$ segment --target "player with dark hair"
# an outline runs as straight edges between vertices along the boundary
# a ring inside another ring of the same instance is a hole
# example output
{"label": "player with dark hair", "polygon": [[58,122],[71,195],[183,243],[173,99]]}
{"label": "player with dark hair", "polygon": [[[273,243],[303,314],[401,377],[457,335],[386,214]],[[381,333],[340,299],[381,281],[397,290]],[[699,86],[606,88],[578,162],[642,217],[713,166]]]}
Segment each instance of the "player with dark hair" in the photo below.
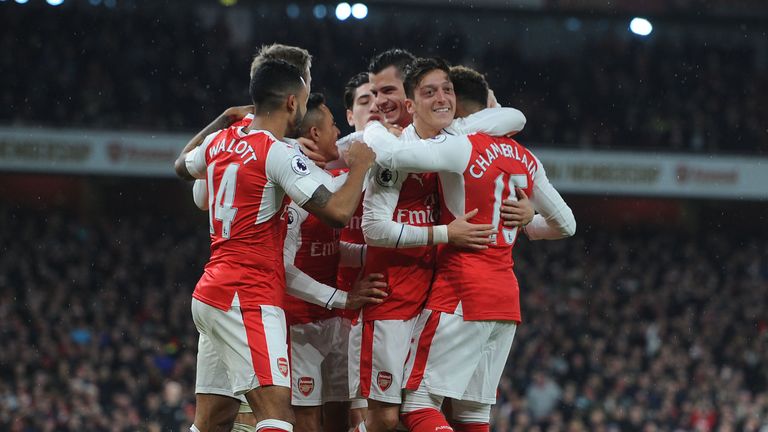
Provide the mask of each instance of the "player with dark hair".
{"label": "player with dark hair", "polygon": [[404,105],[405,95],[402,81],[405,68],[414,60],[415,56],[406,50],[394,48],[375,55],[369,65],[370,80],[372,85],[372,91],[375,96],[375,102],[381,114],[387,123],[404,128],[411,123],[411,117]]}
{"label": "player with dark hair", "polygon": [[[325,185],[332,183],[329,175],[316,167],[294,146],[283,141],[284,136],[297,132],[306,109],[308,89],[301,70],[283,60],[267,60],[253,70],[249,89],[254,106],[254,118],[247,127],[234,126],[211,134],[197,147],[184,149],[176,164],[177,172],[182,178],[207,178],[211,240],[211,257],[193,295],[193,317],[200,333],[206,336],[212,349],[206,355],[218,358],[204,374],[221,376],[228,380],[233,395],[245,395],[258,421],[257,431],[291,431],[294,418],[290,405],[290,378],[286,340],[287,332],[282,306],[285,289],[285,273],[282,253],[286,227],[284,219],[289,198],[328,224],[342,226],[347,223],[358,204],[363,180],[374,155],[353,143],[349,155],[350,172],[345,183],[333,194]],[[230,399],[236,413],[237,400]],[[239,300],[238,306],[233,306],[235,297]]]}
{"label": "player with dark hair", "polygon": [[[409,340],[416,319],[425,303],[434,268],[434,244],[450,242],[481,247],[487,242],[488,228],[470,224],[460,218],[447,225],[436,226],[439,200],[436,174],[418,174],[378,167],[372,171],[367,182],[364,201],[363,230],[367,246],[365,273],[384,273],[389,289],[387,301],[379,305],[365,306],[350,334],[350,377],[360,377],[350,381],[350,394],[368,398],[369,407],[366,422],[359,425],[357,429],[375,432],[392,431],[398,423],[403,371],[409,348],[402,341]],[[483,130],[503,134],[520,130],[525,120],[519,111],[509,108],[498,108],[468,119],[468,130]],[[386,56],[380,55],[371,63],[382,72],[392,73],[387,85],[395,90],[387,98],[398,98],[408,118],[414,113],[405,97],[403,82],[407,68],[400,72],[397,64],[383,65]],[[443,104],[430,114],[451,124],[453,114],[451,103],[447,113]],[[403,137],[418,137],[417,130],[421,127],[414,124],[403,130]],[[373,88],[377,87],[377,73],[372,78]],[[377,104],[380,112],[385,105]],[[401,53],[388,59],[402,57]]]}
{"label": "player with dark hair", "polygon": [[444,397],[452,398],[452,427],[459,432],[489,432],[490,406],[495,403],[496,391],[518,324],[521,320],[518,283],[513,270],[512,251],[519,229],[505,227],[498,213],[504,199],[515,200],[517,189],[523,189],[539,214],[523,229],[531,239],[556,239],[573,235],[575,231],[573,213],[549,182],[540,161],[529,151],[512,139],[479,133],[450,135],[439,131],[449,123],[439,108],[457,105],[464,114],[475,114],[483,109],[487,100],[487,85],[479,74],[469,74],[466,69],[455,69],[456,83],[451,84],[454,70],[448,74],[442,66],[430,70],[429,62],[423,61],[406,76],[406,88],[414,99],[407,104],[414,113],[414,124],[422,139],[405,141],[392,135],[381,124],[373,123],[365,129],[365,141],[377,151],[377,163],[386,168],[418,172],[438,171],[443,203],[441,222],[446,223],[461,217],[471,208],[478,209],[471,222],[490,225],[492,232],[487,248],[476,250],[459,248],[449,244],[439,246],[435,277],[426,307],[417,321],[406,371],[402,421],[413,432],[428,432],[452,429],[440,410]]}
{"label": "player with dark hair", "polygon": [[[322,430],[339,431],[348,429],[349,400],[347,366],[349,331],[354,311],[331,310],[322,305],[318,306],[289,295],[284,303],[290,336],[292,383],[292,401],[297,420],[297,430],[316,432]],[[288,229],[284,254],[287,271],[293,266],[299,273],[293,275],[293,281],[305,286],[320,285],[337,288],[337,271],[340,265],[359,265],[359,245],[340,245],[339,230],[329,227],[295,203],[291,203],[287,212]],[[307,112],[301,124],[301,136],[312,140],[317,146],[319,156],[325,161],[338,159],[339,155],[336,143],[339,131],[321,93],[312,93],[307,104]],[[372,274],[355,280],[349,287],[338,286],[340,290],[371,291],[370,296],[385,296],[386,283],[378,282],[384,275]],[[347,175],[337,173],[336,182],[342,182]]]}

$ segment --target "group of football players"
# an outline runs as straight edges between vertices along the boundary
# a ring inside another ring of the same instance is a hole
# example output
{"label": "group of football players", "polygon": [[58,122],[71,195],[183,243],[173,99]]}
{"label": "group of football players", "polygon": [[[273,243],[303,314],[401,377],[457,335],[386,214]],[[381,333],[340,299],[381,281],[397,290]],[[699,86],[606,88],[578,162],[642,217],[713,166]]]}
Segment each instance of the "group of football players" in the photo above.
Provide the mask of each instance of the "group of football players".
{"label": "group of football players", "polygon": [[311,93],[311,55],[301,48],[276,44],[262,47],[251,64],[249,92],[253,105],[230,108],[194,137],[184,148],[174,166],[179,177],[194,181],[193,201],[210,216],[211,256],[193,294],[192,315],[199,334],[194,431],[338,431],[381,432],[405,429],[420,432],[489,432],[490,411],[521,315],[518,284],[513,269],[512,249],[520,231],[533,240],[563,238],[575,234],[574,214],[549,182],[539,159],[510,137],[523,129],[526,119],[518,109],[499,107],[482,74],[463,66],[450,66],[439,58],[417,58],[406,50],[392,49],[374,56],[367,71],[354,75],[343,89],[347,121],[356,131],[342,139],[322,94]]}

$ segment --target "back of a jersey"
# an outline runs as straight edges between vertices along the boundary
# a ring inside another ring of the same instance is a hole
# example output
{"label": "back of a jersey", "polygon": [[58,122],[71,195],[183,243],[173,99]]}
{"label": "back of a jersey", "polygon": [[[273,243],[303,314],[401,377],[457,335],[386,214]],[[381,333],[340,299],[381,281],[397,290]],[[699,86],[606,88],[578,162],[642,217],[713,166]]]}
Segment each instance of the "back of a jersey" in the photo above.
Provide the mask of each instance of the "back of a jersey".
{"label": "back of a jersey", "polygon": [[450,211],[442,211],[442,223],[448,223],[465,212],[478,208],[478,214],[469,221],[476,224],[493,224],[497,232],[490,237],[492,241],[487,250],[473,251],[442,244],[438,250],[438,265],[431,303],[445,304],[448,309],[450,302],[448,298],[455,293],[461,301],[465,319],[474,320],[494,319],[520,321],[519,302],[519,291],[513,269],[512,249],[518,234],[518,228],[504,228],[499,214],[503,199],[516,199],[516,188],[522,189],[530,196],[533,189],[533,175],[538,167],[536,158],[521,145],[512,139],[478,133],[468,136],[472,149],[467,167],[461,176],[455,174],[441,175],[441,183],[443,206]]}
{"label": "back of a jersey", "polygon": [[284,145],[265,131],[253,131],[246,135],[241,127],[233,126],[218,133],[204,148],[207,171],[211,257],[205,268],[205,273],[196,287],[195,296],[209,304],[228,309],[235,292],[239,293],[240,303],[244,306],[251,304],[281,305],[285,282],[283,259],[283,247],[287,224],[280,219],[288,200],[283,190],[270,182],[267,174],[266,163],[270,148],[274,145]]}

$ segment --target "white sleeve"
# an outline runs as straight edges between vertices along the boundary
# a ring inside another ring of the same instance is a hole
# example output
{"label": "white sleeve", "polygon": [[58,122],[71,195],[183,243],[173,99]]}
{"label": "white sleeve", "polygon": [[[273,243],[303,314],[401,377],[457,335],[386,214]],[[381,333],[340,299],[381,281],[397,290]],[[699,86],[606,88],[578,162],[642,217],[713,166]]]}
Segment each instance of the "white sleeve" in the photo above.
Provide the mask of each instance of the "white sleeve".
{"label": "white sleeve", "polygon": [[266,163],[267,178],[272,182],[280,186],[297,205],[302,206],[309,200],[317,189],[322,185],[329,189],[332,187],[332,176],[318,167],[302,153],[298,147],[278,141],[273,144],[268,153]]}
{"label": "white sleeve", "polygon": [[197,179],[202,179],[206,177],[207,173],[207,166],[205,156],[205,151],[214,138],[218,135],[219,131],[216,131],[206,137],[201,145],[189,151],[185,157],[185,163],[187,170],[191,176]]}
{"label": "white sleeve", "polygon": [[367,248],[365,244],[359,244],[340,241],[339,249],[340,257],[339,266],[342,267],[360,268],[364,265]]}
{"label": "white sleeve", "polygon": [[[405,172],[394,171],[377,166],[372,170],[368,177],[363,203],[362,228],[366,243],[374,246],[396,248],[404,248],[424,246],[428,245],[428,237],[429,227],[421,227],[398,223],[392,220],[396,209],[402,184],[407,176]],[[448,243],[446,225],[433,226],[433,244]]]}
{"label": "white sleeve", "polygon": [[442,134],[428,140],[402,140],[392,135],[380,122],[372,122],[367,125],[364,134],[365,142],[371,147],[376,154],[376,162],[385,168],[410,172],[450,172],[461,173],[467,168],[473,147],[465,135],[457,136]]}
{"label": "white sleeve", "polygon": [[196,179],[193,184],[192,191],[194,201],[198,208],[201,210],[207,211],[209,206],[207,183],[207,179]]}
{"label": "white sleeve", "polygon": [[341,188],[346,181],[347,177],[348,177],[348,173],[345,172],[337,176],[332,176],[332,179],[330,184],[329,191],[334,193]]}
{"label": "white sleeve", "polygon": [[521,131],[525,127],[526,119],[522,112],[514,108],[509,108],[500,107],[496,108],[488,108],[481,110],[466,117],[454,120],[450,126],[446,129],[449,134],[460,135],[481,132],[493,136],[504,136]]}
{"label": "white sleeve", "polygon": [[288,294],[313,304],[321,306],[330,309],[334,308],[341,309],[345,308],[347,300],[347,293],[343,291],[318,282],[292,264],[286,264],[286,291]]}
{"label": "white sleeve", "polygon": [[284,247],[284,261],[286,273],[286,292],[291,295],[313,304],[329,308],[344,308],[347,300],[347,293],[321,283],[315,280],[294,265],[296,254],[300,246],[301,232],[301,225],[306,219],[309,214],[294,203],[291,203],[287,211],[288,227]]}
{"label": "white sleeve", "polygon": [[553,240],[573,236],[576,229],[576,222],[572,211],[549,181],[543,166],[537,157],[538,168],[533,178],[534,186],[530,198],[534,208],[538,213],[528,225],[522,228],[529,239],[534,240],[546,239]]}

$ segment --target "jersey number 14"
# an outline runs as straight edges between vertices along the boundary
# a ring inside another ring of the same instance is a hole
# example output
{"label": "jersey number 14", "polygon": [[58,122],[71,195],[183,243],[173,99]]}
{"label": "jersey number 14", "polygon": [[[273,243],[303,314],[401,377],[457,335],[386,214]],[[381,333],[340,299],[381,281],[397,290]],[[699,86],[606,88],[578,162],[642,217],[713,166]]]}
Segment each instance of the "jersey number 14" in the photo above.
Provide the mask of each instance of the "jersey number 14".
{"label": "jersey number 14", "polygon": [[232,163],[227,166],[221,178],[221,182],[217,191],[214,182],[214,171],[216,163],[214,162],[207,166],[209,209],[209,216],[210,234],[215,235],[214,220],[222,222],[221,237],[225,239],[229,239],[231,234],[231,226],[238,209],[233,206],[235,195],[237,180],[237,174],[240,164]]}

